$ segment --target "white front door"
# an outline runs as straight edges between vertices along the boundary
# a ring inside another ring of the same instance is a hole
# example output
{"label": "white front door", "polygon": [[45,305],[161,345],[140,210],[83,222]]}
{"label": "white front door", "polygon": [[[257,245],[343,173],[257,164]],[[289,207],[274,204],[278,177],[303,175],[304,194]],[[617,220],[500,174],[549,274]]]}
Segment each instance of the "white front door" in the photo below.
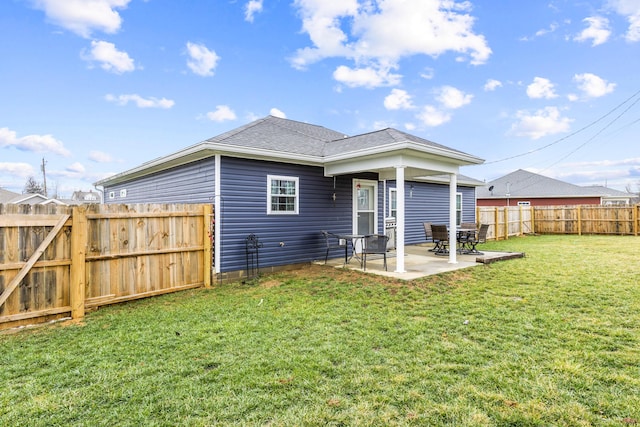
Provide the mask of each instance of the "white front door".
{"label": "white front door", "polygon": [[[353,180],[353,193],[354,197],[353,204],[353,215],[354,219],[353,224],[353,233],[361,235],[374,234],[377,232],[377,209],[378,205],[377,194],[378,185],[377,181],[359,180]],[[357,241],[356,252],[361,252],[360,241]]]}

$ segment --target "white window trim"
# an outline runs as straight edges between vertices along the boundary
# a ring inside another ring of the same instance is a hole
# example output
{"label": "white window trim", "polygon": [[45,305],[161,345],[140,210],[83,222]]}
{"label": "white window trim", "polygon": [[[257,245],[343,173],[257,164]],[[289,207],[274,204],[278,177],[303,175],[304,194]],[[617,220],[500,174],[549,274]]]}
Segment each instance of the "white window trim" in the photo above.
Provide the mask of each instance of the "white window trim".
{"label": "white window trim", "polygon": [[456,213],[459,212],[460,214],[456,216],[457,226],[460,226],[463,221],[463,193],[461,192],[457,192],[456,195],[456,203],[459,196],[460,203],[460,207],[456,206]]}
{"label": "white window trim", "polygon": [[[271,175],[267,175],[267,189],[266,193],[267,203],[267,215],[299,215],[299,200],[300,196],[299,187],[299,177],[289,176]],[[276,211],[272,210],[272,205],[271,201],[272,196],[271,192],[272,182],[273,180],[277,180],[292,181],[295,183],[295,204],[294,211]]]}
{"label": "white window trim", "polygon": [[531,201],[520,201],[516,204],[519,206],[523,206],[527,207],[531,205],[530,202]]}
{"label": "white window trim", "polygon": [[393,214],[393,202],[394,196],[395,194],[396,204],[396,214],[397,212],[397,189],[395,188],[389,188],[389,209],[388,216],[391,217],[395,217],[397,216]]}

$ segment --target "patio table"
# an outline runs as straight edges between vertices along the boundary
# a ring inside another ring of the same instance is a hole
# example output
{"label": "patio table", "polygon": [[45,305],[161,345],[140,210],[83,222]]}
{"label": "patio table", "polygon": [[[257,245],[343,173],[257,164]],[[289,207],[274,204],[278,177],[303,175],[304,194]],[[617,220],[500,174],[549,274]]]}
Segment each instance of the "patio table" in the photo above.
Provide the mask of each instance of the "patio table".
{"label": "patio table", "polygon": [[[346,242],[345,247],[345,265],[348,264],[351,258],[355,257],[359,260],[362,266],[362,260],[357,254],[355,250],[356,245],[356,241],[364,239],[365,235],[357,234],[338,234],[340,239],[345,239]],[[351,242],[351,246],[352,250],[351,257],[348,256],[348,249],[349,245],[348,242]]]}

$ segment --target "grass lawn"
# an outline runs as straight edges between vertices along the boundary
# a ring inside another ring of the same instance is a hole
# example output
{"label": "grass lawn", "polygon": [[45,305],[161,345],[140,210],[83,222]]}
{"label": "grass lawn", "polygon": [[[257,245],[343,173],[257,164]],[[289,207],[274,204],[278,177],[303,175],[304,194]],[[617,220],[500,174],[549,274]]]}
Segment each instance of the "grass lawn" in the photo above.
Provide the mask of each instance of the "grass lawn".
{"label": "grass lawn", "polygon": [[622,426],[640,423],[640,237],[536,236],[489,243],[483,249],[526,251],[527,257],[406,282],[321,265],[266,277],[251,285],[236,284],[189,291],[104,308],[89,314],[82,324],[56,325],[0,334],[0,426],[184,425],[357,426],[402,425],[499,426]]}

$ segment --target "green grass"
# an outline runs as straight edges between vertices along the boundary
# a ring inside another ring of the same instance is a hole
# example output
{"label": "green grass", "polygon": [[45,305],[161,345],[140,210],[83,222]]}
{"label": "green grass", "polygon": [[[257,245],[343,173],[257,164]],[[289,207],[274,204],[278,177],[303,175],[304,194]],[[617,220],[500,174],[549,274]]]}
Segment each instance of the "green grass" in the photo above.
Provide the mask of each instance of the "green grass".
{"label": "green grass", "polygon": [[316,266],[264,278],[251,285],[234,284],[184,292],[101,309],[88,315],[82,324],[48,326],[0,335],[0,425],[22,426],[115,425],[239,425],[377,426],[382,425],[519,426],[619,426],[640,423],[640,271],[638,267],[640,237],[538,236],[489,243],[482,248],[527,252],[525,258],[462,270],[407,283],[346,270]]}

